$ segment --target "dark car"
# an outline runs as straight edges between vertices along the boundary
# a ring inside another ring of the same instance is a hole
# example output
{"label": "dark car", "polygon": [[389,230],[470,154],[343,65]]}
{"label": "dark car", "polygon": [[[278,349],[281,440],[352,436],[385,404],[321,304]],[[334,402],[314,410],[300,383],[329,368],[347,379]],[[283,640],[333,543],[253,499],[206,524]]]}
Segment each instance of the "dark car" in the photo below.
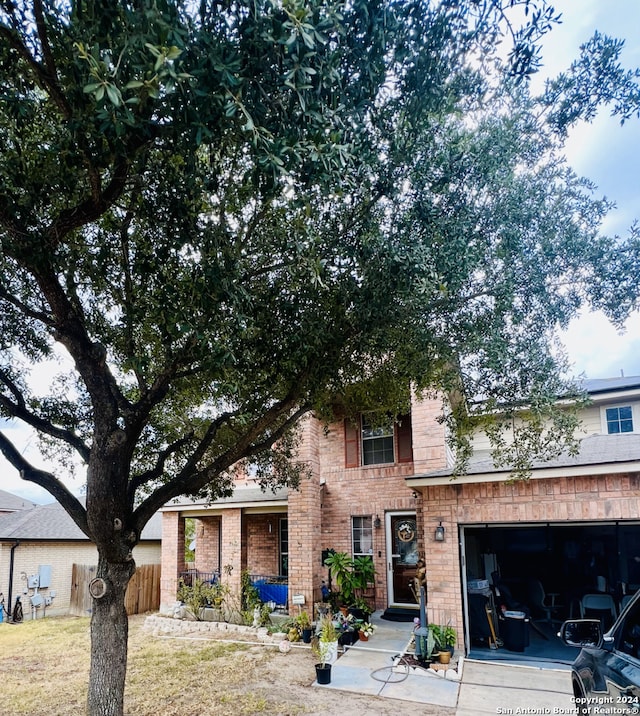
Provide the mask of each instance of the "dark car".
{"label": "dark car", "polygon": [[610,629],[604,633],[599,619],[568,620],[562,625],[560,636],[565,644],[582,648],[572,666],[572,684],[577,713],[582,715],[593,714],[640,714],[640,590],[627,605]]}

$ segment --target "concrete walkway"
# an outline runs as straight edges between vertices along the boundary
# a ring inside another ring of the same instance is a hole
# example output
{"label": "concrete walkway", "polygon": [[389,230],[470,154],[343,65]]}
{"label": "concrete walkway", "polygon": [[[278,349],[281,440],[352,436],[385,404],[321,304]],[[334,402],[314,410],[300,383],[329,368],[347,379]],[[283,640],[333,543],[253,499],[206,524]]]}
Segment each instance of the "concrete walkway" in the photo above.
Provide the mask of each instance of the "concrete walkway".
{"label": "concrete walkway", "polygon": [[458,702],[456,716],[480,716],[484,714],[533,713],[542,714],[547,713],[576,714],[576,707],[572,697],[572,692],[570,671],[566,669],[562,670],[544,669],[517,665],[465,660],[464,665]]}
{"label": "concrete walkway", "polygon": [[516,713],[576,713],[572,695],[570,671],[522,665],[460,659],[458,673],[451,670],[439,673],[421,668],[394,667],[394,658],[408,651],[414,624],[382,621],[378,613],[370,620],[378,627],[369,642],[358,642],[347,650],[333,665],[331,684],[320,688],[334,689],[456,709],[456,716],[477,716]]}
{"label": "concrete walkway", "polygon": [[399,665],[394,667],[394,657],[406,653],[412,637],[413,624],[405,622],[390,622],[381,619],[379,614],[374,614],[371,619],[377,630],[368,642],[359,642],[348,648],[332,667],[331,685],[318,687],[386,697],[410,702],[445,706],[452,709],[456,707],[460,685],[456,674],[452,671],[438,673],[422,668],[409,668]]}

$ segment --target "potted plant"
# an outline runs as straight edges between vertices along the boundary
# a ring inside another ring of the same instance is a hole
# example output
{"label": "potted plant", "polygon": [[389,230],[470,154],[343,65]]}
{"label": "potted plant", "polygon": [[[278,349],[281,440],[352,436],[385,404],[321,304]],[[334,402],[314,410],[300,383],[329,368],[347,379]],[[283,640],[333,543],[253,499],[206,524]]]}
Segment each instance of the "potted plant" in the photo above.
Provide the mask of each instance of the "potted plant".
{"label": "potted plant", "polygon": [[325,559],[325,565],[329,568],[332,579],[338,588],[343,606],[348,607],[352,602],[354,598],[353,575],[353,561],[349,555],[345,552],[334,552]]}
{"label": "potted plant", "polygon": [[300,633],[303,643],[310,643],[312,635],[312,627],[311,622],[309,616],[307,612],[303,610],[296,618],[296,624]]}
{"label": "potted plant", "polygon": [[438,652],[440,663],[449,663],[454,650],[455,645],[457,641],[457,633],[455,629],[449,625],[442,625],[430,624],[429,628],[434,635],[435,645],[434,651]]}
{"label": "potted plant", "polygon": [[321,622],[320,633],[317,641],[312,647],[315,655],[319,658],[320,662],[315,664],[317,684],[325,685],[331,683],[331,666],[337,657],[338,639],[338,634],[332,620],[328,617],[324,617]]}
{"label": "potted plant", "polygon": [[362,597],[356,597],[354,600],[353,605],[348,608],[348,613],[361,621],[367,621],[368,623],[371,613],[371,609],[367,601]]}
{"label": "potted plant", "polygon": [[359,626],[359,637],[361,641],[368,641],[369,637],[374,633],[376,627],[372,624],[368,622],[362,622]]}
{"label": "potted plant", "polygon": [[338,634],[338,644],[342,646],[350,646],[358,641],[358,621],[350,614],[344,615],[339,613],[337,630]]}
{"label": "potted plant", "polygon": [[[375,570],[371,556],[359,556],[352,558],[345,552],[333,552],[325,560],[325,565],[329,567],[331,576],[339,590],[342,606],[360,609],[362,614],[355,613],[356,618],[362,618],[371,611],[369,605],[361,595],[375,579]],[[355,607],[357,601],[359,606]]]}

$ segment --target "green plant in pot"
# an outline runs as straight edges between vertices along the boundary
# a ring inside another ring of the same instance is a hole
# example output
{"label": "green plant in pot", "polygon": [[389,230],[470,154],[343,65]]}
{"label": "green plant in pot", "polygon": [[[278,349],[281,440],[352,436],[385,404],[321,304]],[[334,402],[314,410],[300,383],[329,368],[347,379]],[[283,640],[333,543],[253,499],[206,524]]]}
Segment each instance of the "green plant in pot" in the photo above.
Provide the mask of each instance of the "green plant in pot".
{"label": "green plant in pot", "polygon": [[449,625],[442,625],[430,624],[429,628],[433,633],[435,641],[435,651],[440,652],[440,661],[447,664],[454,652],[454,648],[457,642],[457,633],[455,629]]}
{"label": "green plant in pot", "polygon": [[331,618],[326,616],[321,620],[320,631],[318,638],[312,645],[313,652],[320,662],[315,665],[316,673],[316,677],[318,684],[329,684],[331,681],[331,665],[333,660],[337,657],[338,635],[336,628]]}
{"label": "green plant in pot", "polygon": [[355,597],[353,604],[349,609],[349,613],[353,615],[357,619],[363,621],[369,621],[371,614],[371,608],[368,602],[363,597]]}
{"label": "green plant in pot", "polygon": [[375,578],[375,570],[372,558],[369,556],[356,556],[353,560],[352,564],[353,576],[352,575],[353,586],[355,590],[365,590],[369,584],[374,582]]}
{"label": "green plant in pot", "polygon": [[312,635],[312,626],[309,615],[306,611],[302,611],[296,618],[296,624],[301,636],[304,643],[310,643]]}
{"label": "green plant in pot", "polygon": [[361,595],[375,579],[375,570],[371,556],[359,556],[352,558],[345,552],[334,552],[325,559],[325,565],[329,568],[332,579],[338,588],[344,606],[353,607],[358,599],[365,606],[363,611],[370,612],[370,607]]}
{"label": "green plant in pot", "polygon": [[339,591],[341,600],[345,606],[349,606],[352,602],[354,598],[353,573],[353,559],[345,552],[334,552],[325,559],[325,565],[329,568],[332,579]]}

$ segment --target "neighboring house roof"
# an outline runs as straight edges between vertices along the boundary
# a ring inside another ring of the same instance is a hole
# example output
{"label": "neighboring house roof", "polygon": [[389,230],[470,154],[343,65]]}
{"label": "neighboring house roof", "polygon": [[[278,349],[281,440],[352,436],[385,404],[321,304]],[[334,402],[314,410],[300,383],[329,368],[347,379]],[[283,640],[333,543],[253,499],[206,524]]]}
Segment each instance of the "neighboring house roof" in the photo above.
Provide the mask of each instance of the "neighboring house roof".
{"label": "neighboring house roof", "polygon": [[[565,452],[557,458],[546,461],[533,461],[531,477],[551,477],[559,475],[567,476],[602,473],[616,473],[632,471],[640,472],[640,434],[624,433],[622,434],[592,435],[581,439],[579,451],[575,456]],[[480,451],[471,456],[465,476],[461,476],[462,481],[468,476],[474,482],[473,476],[483,475],[483,482],[488,476],[503,479],[509,470],[503,467],[495,468],[488,451]],[[442,482],[443,477],[448,483],[453,477],[453,467],[405,478],[407,485],[424,485]]]}
{"label": "neighboring house roof", "polygon": [[[37,505],[33,508],[0,516],[0,540],[36,540],[67,541],[88,540],[87,536],[79,528],[60,504],[56,502],[45,505]],[[141,540],[159,541],[161,537],[161,515],[155,514],[143,530]]]}
{"label": "neighboring house roof", "polygon": [[169,511],[186,507],[213,509],[236,507],[267,506],[271,507],[277,504],[286,505],[288,497],[288,487],[262,490],[259,486],[238,486],[230,497],[220,498],[213,502],[204,499],[200,500],[185,497],[177,498],[163,507],[163,511]]}
{"label": "neighboring house roof", "polygon": [[589,394],[594,394],[606,392],[610,392],[627,390],[635,388],[640,388],[640,376],[632,376],[626,377],[622,377],[603,379],[585,379],[578,384]]}
{"label": "neighboring house roof", "polygon": [[[534,460],[530,473],[533,478],[631,472],[640,472],[640,434],[632,433],[620,433],[618,434],[595,434],[581,439],[578,453],[574,456],[566,452],[551,460]],[[619,399],[631,397],[637,401],[640,388],[640,376],[622,376],[617,378],[599,379],[585,379],[579,382],[580,387],[596,400],[616,399],[611,394],[620,394]],[[462,482],[477,482],[507,479],[511,471],[505,467],[495,467],[489,451],[477,451],[471,455],[465,474],[459,477]],[[453,479],[454,471],[453,465],[439,470],[405,478],[408,486],[424,486],[430,484],[443,484]]]}
{"label": "neighboring house roof", "polygon": [[35,506],[35,504],[20,496],[1,490],[0,491],[0,513],[5,512],[12,512],[20,510],[29,509]]}

